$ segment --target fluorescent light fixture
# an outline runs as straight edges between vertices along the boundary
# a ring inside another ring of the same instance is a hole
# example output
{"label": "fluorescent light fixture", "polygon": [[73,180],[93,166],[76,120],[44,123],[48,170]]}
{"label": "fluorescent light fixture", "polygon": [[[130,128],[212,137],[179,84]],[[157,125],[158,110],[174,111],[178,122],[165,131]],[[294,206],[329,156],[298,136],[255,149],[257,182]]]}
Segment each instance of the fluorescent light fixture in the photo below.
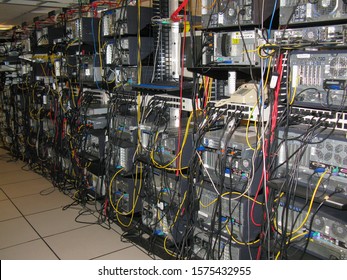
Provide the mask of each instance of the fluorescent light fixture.
{"label": "fluorescent light fixture", "polygon": [[66,7],[70,6],[70,3],[66,3],[50,2],[46,2],[44,3],[43,3],[39,6],[44,7]]}
{"label": "fluorescent light fixture", "polygon": [[46,1],[49,2],[56,2],[60,3],[73,4],[78,4],[78,0],[57,0],[53,1]]}
{"label": "fluorescent light fixture", "polygon": [[32,14],[45,14],[53,10],[51,9],[53,8],[39,8],[37,9],[36,9],[32,11],[29,12]]}
{"label": "fluorescent light fixture", "polygon": [[3,31],[10,30],[15,26],[13,25],[4,25],[0,24],[0,30]]}
{"label": "fluorescent light fixture", "polygon": [[24,0],[23,0],[10,0],[10,1],[6,3],[8,4],[12,4],[27,5],[31,5],[35,6],[41,3],[41,1]]}

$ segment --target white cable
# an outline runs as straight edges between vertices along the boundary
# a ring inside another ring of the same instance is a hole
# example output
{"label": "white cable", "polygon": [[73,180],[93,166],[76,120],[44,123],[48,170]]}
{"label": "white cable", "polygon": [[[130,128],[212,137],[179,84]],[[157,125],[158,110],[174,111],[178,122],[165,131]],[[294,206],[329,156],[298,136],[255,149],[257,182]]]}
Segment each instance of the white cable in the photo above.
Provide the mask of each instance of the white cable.
{"label": "white cable", "polygon": [[220,193],[216,187],[208,171],[205,166],[201,157],[199,153],[196,150],[196,154],[198,155],[200,162],[202,165],[206,173],[210,180],[213,187],[218,195],[220,196]]}

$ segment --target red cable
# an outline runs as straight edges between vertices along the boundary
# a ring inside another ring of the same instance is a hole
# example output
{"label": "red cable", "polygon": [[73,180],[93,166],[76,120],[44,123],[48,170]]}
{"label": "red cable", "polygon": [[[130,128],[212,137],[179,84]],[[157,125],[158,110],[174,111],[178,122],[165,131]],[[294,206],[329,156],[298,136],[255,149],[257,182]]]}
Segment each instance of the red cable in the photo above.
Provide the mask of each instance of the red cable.
{"label": "red cable", "polygon": [[257,255],[256,259],[259,260],[260,260],[261,254],[261,248],[263,247],[259,246],[257,251]]}
{"label": "red cable", "polygon": [[277,123],[278,105],[278,97],[280,89],[282,77],[283,75],[283,69],[282,65],[283,61],[283,54],[281,54],[278,59],[277,68],[277,72],[279,75],[277,83],[274,94],[274,101],[272,114],[271,131],[270,144],[272,144],[274,140],[274,132],[276,128]]}
{"label": "red cable", "polygon": [[261,225],[261,224],[255,222],[254,215],[254,210],[255,204],[259,195],[264,176],[264,173],[262,173],[262,176],[259,182],[258,188],[252,204],[251,211],[251,220],[254,225],[258,227],[262,226]]}
{"label": "red cable", "polygon": [[[276,87],[274,93],[274,101],[272,110],[271,121],[271,130],[270,143],[272,144],[274,140],[274,133],[277,125],[278,105],[278,100],[283,72],[283,54],[281,54],[278,59],[277,68],[277,72],[279,75]],[[265,139],[264,144],[264,150],[263,154],[265,158],[268,154],[269,141]],[[261,246],[258,247],[257,256],[257,260],[259,260],[261,256]],[[251,217],[253,224],[254,223],[253,214],[255,202],[253,202],[251,213]],[[265,197],[268,198],[269,194],[269,190],[268,186],[266,186],[265,191]],[[260,185],[262,182],[264,177],[264,173],[262,173],[262,177],[258,189],[256,196],[257,197],[258,196],[258,192],[260,189]],[[266,180],[268,180],[269,175],[267,171],[266,174]],[[266,215],[264,212],[264,222],[266,219]]]}
{"label": "red cable", "polygon": [[105,199],[104,210],[104,214],[106,217],[107,213],[108,199]]}
{"label": "red cable", "polygon": [[[186,28],[185,24],[186,20],[186,9],[184,5],[184,27],[182,44],[181,49],[181,70],[180,89],[180,100],[179,115],[179,119],[178,138],[177,153],[179,153],[181,148],[181,119],[183,103],[182,104],[183,92],[183,87],[184,67],[184,57],[186,38]],[[176,160],[176,168],[177,168],[176,172],[176,176],[180,176],[179,175],[180,170],[177,167],[181,168],[180,164],[182,155],[182,153],[180,153]]]}
{"label": "red cable", "polygon": [[180,11],[184,8],[184,23],[186,20],[186,5],[188,4],[188,0],[184,0],[182,4],[174,11],[170,18],[171,18],[172,21],[176,22],[180,21],[180,17],[178,15]]}

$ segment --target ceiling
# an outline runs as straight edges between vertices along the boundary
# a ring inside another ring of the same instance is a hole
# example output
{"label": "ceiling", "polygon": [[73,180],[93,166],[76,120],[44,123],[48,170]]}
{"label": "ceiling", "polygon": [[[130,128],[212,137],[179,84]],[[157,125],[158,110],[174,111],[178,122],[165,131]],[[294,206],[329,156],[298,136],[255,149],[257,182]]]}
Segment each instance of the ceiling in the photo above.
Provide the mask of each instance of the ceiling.
{"label": "ceiling", "polygon": [[19,26],[26,21],[29,25],[33,23],[33,18],[38,17],[43,17],[48,16],[48,12],[55,10],[59,10],[72,4],[76,4],[82,1],[78,0],[0,0],[0,30],[3,30],[7,28],[10,29],[14,26]]}

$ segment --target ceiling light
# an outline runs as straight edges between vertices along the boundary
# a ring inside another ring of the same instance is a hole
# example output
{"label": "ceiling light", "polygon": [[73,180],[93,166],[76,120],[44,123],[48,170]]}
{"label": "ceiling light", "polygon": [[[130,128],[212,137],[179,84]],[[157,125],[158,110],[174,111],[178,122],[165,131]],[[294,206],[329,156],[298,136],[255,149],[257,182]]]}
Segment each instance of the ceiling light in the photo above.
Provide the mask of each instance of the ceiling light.
{"label": "ceiling light", "polygon": [[44,7],[66,7],[70,6],[70,3],[66,3],[50,2],[46,2],[44,3],[43,3],[39,6]]}
{"label": "ceiling light", "polygon": [[0,30],[3,31],[10,30],[15,26],[13,25],[4,25],[0,24]]}
{"label": "ceiling light", "polygon": [[6,3],[8,4],[14,4],[27,5],[31,5],[35,6],[41,3],[41,1],[24,0],[23,0],[10,0],[10,1]]}
{"label": "ceiling light", "polygon": [[73,4],[78,4],[78,0],[57,0],[53,1],[46,1],[49,2],[56,2],[60,3]]}
{"label": "ceiling light", "polygon": [[37,9],[36,9],[32,11],[29,12],[32,14],[44,14],[49,12],[52,11],[52,8],[39,8]]}

